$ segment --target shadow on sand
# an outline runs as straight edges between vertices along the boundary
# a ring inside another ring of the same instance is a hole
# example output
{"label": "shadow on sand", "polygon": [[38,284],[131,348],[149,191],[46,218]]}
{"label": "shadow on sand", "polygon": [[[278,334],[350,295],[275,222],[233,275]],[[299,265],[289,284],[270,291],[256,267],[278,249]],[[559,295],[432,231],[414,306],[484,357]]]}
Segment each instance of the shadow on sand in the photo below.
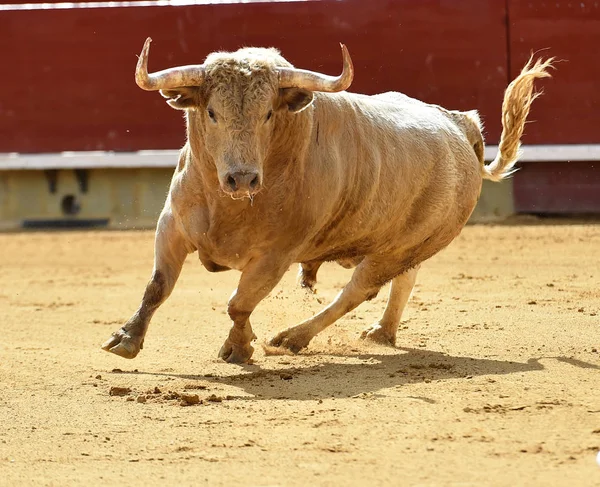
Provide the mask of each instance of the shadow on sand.
{"label": "shadow on sand", "polygon": [[[120,373],[142,374],[191,380],[197,380],[239,388],[252,397],[238,395],[237,399],[275,399],[312,400],[331,397],[346,398],[364,394],[376,393],[380,390],[409,384],[452,379],[468,380],[478,376],[495,376],[544,370],[541,359],[553,359],[576,367],[600,369],[600,366],[562,357],[549,357],[531,358],[525,363],[447,355],[441,352],[407,348],[398,348],[398,354],[353,354],[335,355],[302,353],[298,358],[313,357],[323,357],[322,363],[281,368],[281,363],[266,363],[241,366],[241,372],[226,376],[204,375],[192,375],[145,371]],[[335,363],[335,357],[344,357],[344,363]],[[287,357],[286,362],[294,363],[294,357]]]}

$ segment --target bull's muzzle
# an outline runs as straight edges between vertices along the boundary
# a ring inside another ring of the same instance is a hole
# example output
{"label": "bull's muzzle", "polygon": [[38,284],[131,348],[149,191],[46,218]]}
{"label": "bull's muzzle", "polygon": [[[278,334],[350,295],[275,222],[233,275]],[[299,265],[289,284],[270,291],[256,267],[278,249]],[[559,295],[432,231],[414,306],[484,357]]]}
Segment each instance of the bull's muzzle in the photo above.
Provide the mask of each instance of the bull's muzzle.
{"label": "bull's muzzle", "polygon": [[226,173],[222,186],[223,191],[234,198],[242,198],[246,197],[251,198],[260,191],[261,187],[260,175],[256,172],[250,171],[238,171],[240,172]]}

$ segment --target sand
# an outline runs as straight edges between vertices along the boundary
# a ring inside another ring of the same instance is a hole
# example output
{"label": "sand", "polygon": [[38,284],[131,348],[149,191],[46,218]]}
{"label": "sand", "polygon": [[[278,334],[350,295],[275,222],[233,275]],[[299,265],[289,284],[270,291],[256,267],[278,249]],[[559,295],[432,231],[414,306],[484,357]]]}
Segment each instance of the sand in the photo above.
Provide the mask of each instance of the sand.
{"label": "sand", "polygon": [[216,355],[230,328],[225,305],[239,278],[238,272],[209,274],[191,254],[172,296],[156,313],[139,357],[130,361],[102,351],[99,346],[137,308],[152,267],[153,232],[47,232],[0,234],[0,485],[247,485],[251,486],[358,485],[600,485],[600,467],[596,461],[600,437],[600,224],[516,221],[513,225],[469,226],[450,247],[423,265],[400,329],[396,349],[360,341],[360,331],[378,319],[383,310],[387,289],[322,333],[299,356],[265,356],[259,343],[319,310],[349,278],[350,272],[333,264],[323,266],[315,296],[295,287],[295,267],[252,315],[258,341],[253,364],[241,367],[220,362]]}

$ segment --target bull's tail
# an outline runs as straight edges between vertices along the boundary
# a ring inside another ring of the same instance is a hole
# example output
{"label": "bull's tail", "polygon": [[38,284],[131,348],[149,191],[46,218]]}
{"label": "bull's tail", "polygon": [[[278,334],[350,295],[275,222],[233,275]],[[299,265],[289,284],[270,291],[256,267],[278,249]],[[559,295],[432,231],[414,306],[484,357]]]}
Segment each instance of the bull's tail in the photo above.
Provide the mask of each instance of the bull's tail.
{"label": "bull's tail", "polygon": [[483,178],[495,181],[500,181],[508,177],[517,170],[514,166],[520,155],[520,141],[531,105],[542,92],[534,92],[534,81],[538,78],[543,78],[551,76],[547,70],[552,67],[553,58],[544,61],[540,58],[533,63],[533,54],[518,76],[510,83],[505,92],[502,108],[502,124],[503,128],[497,156],[489,165],[483,167]]}

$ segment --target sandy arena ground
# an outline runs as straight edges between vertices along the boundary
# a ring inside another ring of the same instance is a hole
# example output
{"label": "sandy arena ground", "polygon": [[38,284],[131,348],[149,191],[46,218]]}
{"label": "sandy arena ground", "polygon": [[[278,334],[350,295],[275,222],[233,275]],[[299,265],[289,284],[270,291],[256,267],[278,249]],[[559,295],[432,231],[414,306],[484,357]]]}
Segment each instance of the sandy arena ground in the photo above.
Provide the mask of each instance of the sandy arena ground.
{"label": "sandy arena ground", "polygon": [[[230,328],[224,308],[240,274],[234,272],[209,275],[191,255],[173,295],[154,317],[141,354],[132,362],[100,350],[100,344],[129,317],[139,303],[152,266],[153,232],[75,232],[0,234],[0,332],[0,485],[247,485],[251,486],[358,485],[557,485],[600,486],[600,466],[596,462],[600,436],[600,224],[522,224],[511,226],[469,226],[450,247],[423,266],[394,349],[360,341],[360,331],[380,317],[388,289],[316,338],[299,356],[266,356],[258,345],[254,365],[242,367],[222,363],[215,357]],[[317,295],[309,295],[295,286],[295,268],[255,312],[253,324],[260,341],[317,311],[347,281],[350,272],[332,264],[321,269]],[[184,408],[180,394],[197,395],[201,403]],[[122,395],[108,394],[115,387],[125,388]]]}

